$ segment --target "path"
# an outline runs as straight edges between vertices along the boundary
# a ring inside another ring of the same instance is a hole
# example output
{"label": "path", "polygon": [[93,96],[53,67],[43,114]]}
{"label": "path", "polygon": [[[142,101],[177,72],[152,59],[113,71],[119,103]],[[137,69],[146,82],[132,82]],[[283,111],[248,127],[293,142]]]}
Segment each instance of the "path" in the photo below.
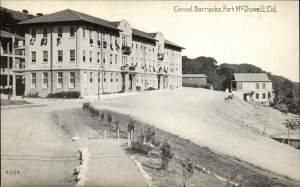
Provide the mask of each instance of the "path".
{"label": "path", "polygon": [[78,144],[81,147],[88,147],[88,151],[90,155],[88,162],[88,171],[86,174],[87,181],[85,186],[112,186],[116,187],[121,186],[136,187],[144,187],[148,186],[144,179],[142,175],[138,170],[137,166],[135,165],[133,161],[130,157],[126,152],[127,142],[123,139],[118,140],[116,139],[95,139],[91,140],[87,138],[83,137],[79,139]]}
{"label": "path", "polygon": [[[89,160],[86,186],[148,186],[133,161],[124,149],[125,140],[107,139],[96,139],[90,140],[89,127],[83,126],[83,132],[79,141],[73,142],[65,135],[63,130],[52,121],[50,113],[54,111],[82,106],[82,101],[70,101],[60,100],[56,101],[42,100],[35,100],[35,103],[46,103],[48,106],[10,109],[1,111],[1,135],[2,139],[1,144],[1,167],[1,186],[34,186],[38,184],[42,186],[51,186],[55,185],[64,186],[75,186],[73,171],[75,167],[79,164],[79,155],[78,150],[83,147],[87,146],[91,155]],[[9,175],[4,172],[7,170],[20,170],[20,174],[16,175]]]}

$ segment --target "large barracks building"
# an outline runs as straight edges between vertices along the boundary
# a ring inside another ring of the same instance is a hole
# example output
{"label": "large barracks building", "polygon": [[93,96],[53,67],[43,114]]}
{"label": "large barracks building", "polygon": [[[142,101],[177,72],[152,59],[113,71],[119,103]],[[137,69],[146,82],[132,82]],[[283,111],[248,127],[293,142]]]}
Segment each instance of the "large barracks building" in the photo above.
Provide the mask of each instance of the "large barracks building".
{"label": "large barracks building", "polygon": [[52,93],[64,91],[80,91],[82,96],[94,96],[98,94],[125,92],[137,91],[136,89],[146,90],[151,87],[155,89],[175,89],[182,86],[182,69],[181,50],[185,48],[165,39],[161,32],[151,33],[147,33],[130,27],[130,24],[125,20],[117,22],[111,22],[75,11],[68,9],[21,22],[19,25],[25,27],[26,31],[25,36],[25,53],[26,59],[25,78],[26,82],[25,87],[25,94],[34,93],[39,92],[39,96],[46,96]]}

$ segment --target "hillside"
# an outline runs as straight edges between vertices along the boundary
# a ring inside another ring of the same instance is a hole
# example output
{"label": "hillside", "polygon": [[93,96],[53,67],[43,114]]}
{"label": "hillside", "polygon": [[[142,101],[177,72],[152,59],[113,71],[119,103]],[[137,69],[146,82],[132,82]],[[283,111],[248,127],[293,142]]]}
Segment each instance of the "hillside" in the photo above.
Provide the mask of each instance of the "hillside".
{"label": "hillside", "polygon": [[15,30],[18,34],[23,35],[24,31],[23,31],[18,28],[17,27],[17,23],[19,23],[19,22],[34,18],[35,16],[30,14],[26,14],[22,12],[8,9],[3,7],[0,7],[1,21],[1,29],[5,30],[9,32],[14,32]]}
{"label": "hillside", "polygon": [[[285,115],[269,107],[251,105],[235,97],[233,100],[225,101],[226,93],[210,90],[195,88],[183,88],[178,90],[168,91],[162,91],[118,97],[113,97],[101,100],[101,102],[93,102],[94,106],[100,109],[106,109],[129,115],[139,120],[185,138],[189,139],[195,143],[207,147],[215,152],[225,154],[248,162],[260,167],[282,175],[291,177],[300,181],[300,152],[294,148],[285,144],[282,144],[263,135],[264,126],[267,136],[282,135],[286,134],[287,130],[283,122],[285,118],[298,116],[290,114]],[[299,133],[297,132],[291,131],[291,133]]]}
{"label": "hillside", "polygon": [[194,59],[190,59],[183,55],[182,60],[182,70],[183,74],[206,74],[208,83],[213,85],[216,90],[226,90],[226,88],[230,88],[231,82],[234,73],[267,73],[269,78],[273,83],[273,88],[275,92],[276,97],[275,97],[273,106],[277,108],[283,104],[287,106],[290,112],[296,113],[300,113],[300,106],[299,83],[290,81],[290,80],[284,77],[275,75],[265,71],[260,68],[250,64],[228,64],[226,63],[218,65],[217,61],[211,57],[198,57]]}

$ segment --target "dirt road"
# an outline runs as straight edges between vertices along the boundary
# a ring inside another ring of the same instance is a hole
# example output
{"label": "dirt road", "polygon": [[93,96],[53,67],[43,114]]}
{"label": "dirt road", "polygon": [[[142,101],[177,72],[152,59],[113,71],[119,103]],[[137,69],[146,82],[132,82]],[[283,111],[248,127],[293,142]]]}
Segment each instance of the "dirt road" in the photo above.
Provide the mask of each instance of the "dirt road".
{"label": "dirt road", "polygon": [[[72,142],[70,136],[58,125],[59,121],[54,121],[51,114],[53,111],[74,108],[72,107],[80,108],[83,101],[63,101],[33,100],[36,104],[43,103],[48,105],[40,107],[21,108],[1,110],[1,186],[47,186],[75,186],[74,168],[79,164],[79,155],[78,151],[81,147],[88,146],[91,152],[91,157],[89,165],[89,171],[87,174],[88,181],[87,186],[101,185],[116,186],[147,186],[147,185],[131,159],[120,146],[122,142],[94,140],[92,143],[89,139],[89,133],[83,134],[80,140],[76,142]],[[89,132],[86,126],[80,132]],[[105,156],[103,159],[100,155]],[[129,176],[135,176],[134,178]]]}

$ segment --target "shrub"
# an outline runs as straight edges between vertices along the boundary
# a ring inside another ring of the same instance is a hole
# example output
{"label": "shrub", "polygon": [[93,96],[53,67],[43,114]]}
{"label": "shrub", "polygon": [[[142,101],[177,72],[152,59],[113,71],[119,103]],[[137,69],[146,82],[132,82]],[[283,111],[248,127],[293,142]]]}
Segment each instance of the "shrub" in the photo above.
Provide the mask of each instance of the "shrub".
{"label": "shrub", "polygon": [[104,113],[101,113],[101,120],[103,121],[105,117]]}
{"label": "shrub", "polygon": [[80,92],[76,91],[71,91],[67,92],[64,91],[60,92],[52,93],[52,96],[50,92],[47,96],[49,98],[79,98],[81,94]]}
{"label": "shrub", "polygon": [[112,122],[112,115],[113,114],[109,113],[107,115],[107,120],[109,124]]}
{"label": "shrub", "polygon": [[39,92],[30,92],[26,95],[26,97],[37,98],[35,97],[40,97],[39,94]]}
{"label": "shrub", "polygon": [[68,98],[79,98],[81,94],[79,91],[70,91],[66,93],[65,97]]}
{"label": "shrub", "polygon": [[119,121],[118,120],[114,120],[116,121],[114,122],[116,126],[117,131],[119,128]]}
{"label": "shrub", "polygon": [[99,112],[97,109],[90,105],[89,110],[89,111],[92,115],[92,117],[95,117],[97,113],[98,112]]}
{"label": "shrub", "polygon": [[147,91],[157,90],[155,88],[151,87],[150,87],[146,89],[148,90]]}
{"label": "shrub", "polygon": [[0,89],[2,94],[7,94],[12,93],[12,89],[8,88],[2,88]]}
{"label": "shrub", "polygon": [[90,102],[86,102],[84,103],[83,104],[83,109],[87,109],[85,110],[89,109],[90,105],[91,105]]}
{"label": "shrub", "polygon": [[193,84],[192,87],[198,88],[198,84]]}

